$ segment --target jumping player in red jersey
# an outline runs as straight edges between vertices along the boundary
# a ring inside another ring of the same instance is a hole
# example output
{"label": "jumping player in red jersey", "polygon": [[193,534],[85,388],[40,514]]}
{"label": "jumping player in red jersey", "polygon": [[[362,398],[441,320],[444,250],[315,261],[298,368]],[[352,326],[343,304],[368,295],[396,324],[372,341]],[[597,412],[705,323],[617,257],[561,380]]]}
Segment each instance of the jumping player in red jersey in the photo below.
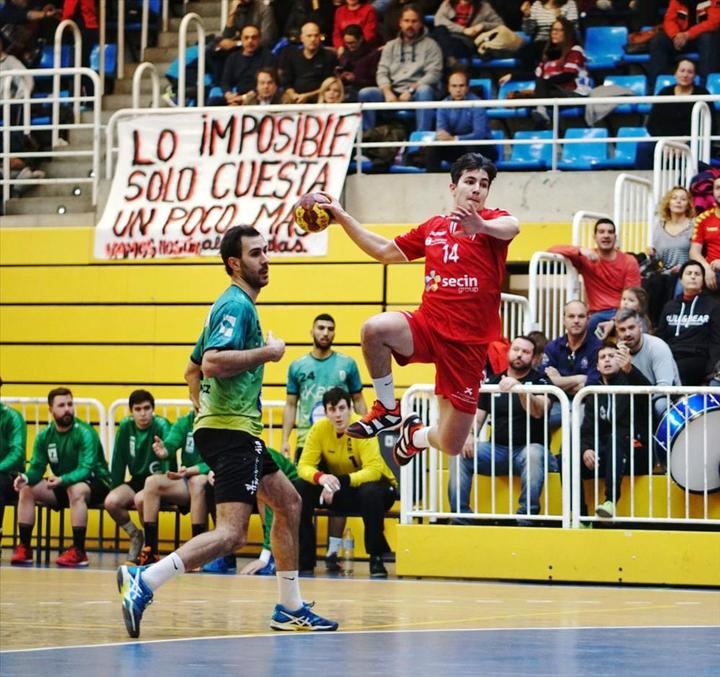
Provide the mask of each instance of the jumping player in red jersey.
{"label": "jumping player in red jersey", "polygon": [[[383,430],[401,426],[400,437],[394,449],[394,456],[399,465],[406,465],[416,453],[431,445],[450,455],[459,455],[473,424],[485,363],[488,344],[501,335],[499,309],[508,245],[519,231],[518,220],[504,210],[484,208],[490,187],[497,173],[495,165],[481,154],[469,153],[458,158],[452,167],[450,189],[455,205],[448,216],[435,216],[409,232],[391,240],[366,230],[334,200],[326,206],[356,245],[370,256],[383,263],[396,263],[425,257],[425,289],[420,307],[413,312],[385,312],[370,318],[362,327],[361,340],[365,360],[372,378],[377,398],[368,414],[348,428],[346,435],[359,438],[373,437]],[[399,401],[395,397],[391,365],[393,355],[400,366],[414,362],[435,364],[439,414],[438,423],[428,428],[414,413],[402,421]]]}

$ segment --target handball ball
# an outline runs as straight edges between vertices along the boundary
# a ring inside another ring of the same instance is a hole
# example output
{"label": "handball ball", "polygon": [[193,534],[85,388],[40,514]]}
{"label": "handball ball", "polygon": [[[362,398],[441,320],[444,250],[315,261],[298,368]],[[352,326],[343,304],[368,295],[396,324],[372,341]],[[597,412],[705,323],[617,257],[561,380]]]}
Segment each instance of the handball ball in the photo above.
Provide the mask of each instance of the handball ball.
{"label": "handball ball", "polygon": [[331,214],[321,205],[329,204],[329,200],[323,195],[319,193],[309,193],[300,197],[293,210],[295,222],[299,228],[307,232],[315,233],[323,231],[331,223]]}

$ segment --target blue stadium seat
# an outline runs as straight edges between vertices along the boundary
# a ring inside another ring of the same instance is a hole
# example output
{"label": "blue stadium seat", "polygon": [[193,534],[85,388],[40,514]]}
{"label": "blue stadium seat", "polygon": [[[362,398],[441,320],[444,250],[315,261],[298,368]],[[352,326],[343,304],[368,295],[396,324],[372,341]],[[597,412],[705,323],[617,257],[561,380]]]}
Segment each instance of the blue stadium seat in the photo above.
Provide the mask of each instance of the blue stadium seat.
{"label": "blue stadium seat", "polygon": [[[675,78],[673,74],[662,74],[657,76],[654,88],[653,95],[657,95],[660,90],[665,87],[675,85]],[[695,86],[700,84],[700,79],[699,75],[696,75],[694,82]]]}
{"label": "blue stadium seat", "polygon": [[[51,45],[47,45],[42,49],[40,61],[37,67],[41,69],[54,67],[54,47]],[[73,47],[69,45],[62,45],[60,52],[60,67],[71,67],[73,58]]]}
{"label": "blue stadium seat", "polygon": [[[403,159],[401,163],[393,163],[389,169],[390,173],[424,173],[427,171],[425,167],[417,167],[413,165],[406,164],[406,158],[408,154],[419,151],[422,146],[414,145],[407,145],[403,153]],[[425,142],[435,140],[436,135],[436,131],[414,131],[410,133],[409,142]]]}
{"label": "blue stadium seat", "polygon": [[484,77],[486,78],[471,78],[468,83],[470,90],[474,92],[486,100],[490,100],[492,97],[492,82],[491,78]]}
{"label": "blue stadium seat", "polygon": [[[104,66],[106,75],[110,76],[114,76],[117,68],[117,45],[113,43],[109,43],[105,45],[105,62]],[[90,68],[99,73],[100,63],[100,45],[95,45],[92,50],[90,56]]]}
{"label": "blue stadium seat", "polygon": [[[534,90],[534,80],[512,80],[500,86],[497,98],[500,100],[507,99],[510,92],[528,90]],[[496,108],[489,108],[487,112],[489,118],[502,118],[525,117],[529,114],[527,108],[511,108],[500,107]]]}
{"label": "blue stadium seat", "polygon": [[[603,162],[599,168],[606,169],[635,168],[639,141],[618,141],[615,145],[615,149],[614,156]],[[651,136],[645,127],[620,127],[616,136],[620,138],[645,137]]]}
{"label": "blue stadium seat", "polygon": [[564,139],[584,139],[584,143],[577,143],[563,144],[561,158],[558,164],[558,169],[571,170],[590,170],[600,168],[608,159],[608,145],[604,140],[609,136],[606,128],[571,128],[566,131]]}
{"label": "blue stadium seat", "polygon": [[[712,73],[708,75],[706,83],[706,87],[710,93],[716,95],[720,95],[720,73]],[[716,110],[720,110],[720,101],[714,103]]]}
{"label": "blue stadium seat", "polygon": [[212,106],[216,106],[225,105],[226,102],[222,88],[218,86],[213,86],[210,90],[206,100],[206,105]]}
{"label": "blue stadium seat", "polygon": [[[519,58],[511,57],[490,59],[486,60],[478,56],[471,59],[471,66],[475,69],[512,69],[517,68],[520,64]],[[517,35],[523,39],[523,43],[529,42],[531,36],[521,31],[517,31]]]}
{"label": "blue stadium seat", "polygon": [[[543,170],[549,168],[552,163],[552,154],[553,150],[551,130],[544,131],[517,131],[512,138],[518,140],[538,140],[538,143],[512,145],[510,159],[499,163],[501,169],[520,170]],[[545,139],[549,143],[542,143]]]}
{"label": "blue stadium seat", "polygon": [[613,70],[620,64],[625,55],[624,49],[628,39],[628,29],[623,26],[591,26],[587,28],[585,39],[585,51],[588,61],[588,70]]}
{"label": "blue stadium seat", "polygon": [[[615,85],[629,89],[633,95],[639,96],[643,96],[647,94],[647,78],[644,74],[622,75],[608,74],[604,80],[604,85]],[[645,114],[649,111],[649,104],[621,104],[615,108],[614,112],[627,114],[637,112]]]}

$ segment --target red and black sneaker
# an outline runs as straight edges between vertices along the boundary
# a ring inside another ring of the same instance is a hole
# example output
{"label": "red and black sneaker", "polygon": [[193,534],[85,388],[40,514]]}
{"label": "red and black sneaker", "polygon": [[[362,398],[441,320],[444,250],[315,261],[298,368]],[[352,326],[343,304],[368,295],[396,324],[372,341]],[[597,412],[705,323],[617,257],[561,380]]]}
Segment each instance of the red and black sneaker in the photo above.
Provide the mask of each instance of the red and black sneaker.
{"label": "red and black sneaker", "polygon": [[22,544],[18,544],[15,549],[11,558],[11,565],[16,566],[33,565],[33,549]]}
{"label": "red and black sneaker", "polygon": [[157,553],[153,552],[150,546],[144,546],[136,559],[130,562],[131,566],[145,567],[160,561],[160,557]]}
{"label": "red and black sneaker", "polygon": [[56,561],[57,566],[72,568],[88,567],[88,559],[86,553],[80,550],[75,547],[71,547],[59,556]]}
{"label": "red and black sneaker", "polygon": [[399,466],[403,466],[409,463],[415,455],[424,449],[413,445],[413,436],[415,432],[425,426],[419,416],[411,413],[402,423],[398,440],[395,445],[393,451],[393,456],[395,461]]}
{"label": "red and black sneaker", "polygon": [[369,412],[358,421],[351,424],[347,429],[346,433],[349,437],[363,439],[375,437],[382,431],[395,429],[399,426],[402,420],[400,409],[400,401],[396,399],[394,408],[390,410],[385,407],[379,400],[375,400]]}

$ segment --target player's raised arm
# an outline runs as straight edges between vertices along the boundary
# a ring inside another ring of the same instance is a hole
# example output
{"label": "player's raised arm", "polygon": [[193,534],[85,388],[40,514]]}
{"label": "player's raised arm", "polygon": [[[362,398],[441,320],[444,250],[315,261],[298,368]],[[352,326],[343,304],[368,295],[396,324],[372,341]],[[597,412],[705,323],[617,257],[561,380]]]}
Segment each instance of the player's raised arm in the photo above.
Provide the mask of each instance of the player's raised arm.
{"label": "player's raised arm", "polygon": [[396,245],[394,241],[367,230],[353,217],[348,213],[344,209],[336,199],[332,199],[331,204],[322,206],[331,212],[335,221],[340,224],[348,235],[358,247],[370,256],[382,263],[402,262],[406,260],[404,255]]}

